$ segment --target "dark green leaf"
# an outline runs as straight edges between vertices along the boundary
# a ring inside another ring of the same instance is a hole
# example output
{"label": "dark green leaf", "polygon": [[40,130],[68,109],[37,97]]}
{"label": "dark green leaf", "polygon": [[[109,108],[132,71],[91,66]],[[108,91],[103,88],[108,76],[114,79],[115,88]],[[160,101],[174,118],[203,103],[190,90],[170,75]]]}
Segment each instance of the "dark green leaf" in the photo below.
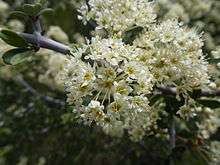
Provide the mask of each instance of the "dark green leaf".
{"label": "dark green leaf", "polygon": [[150,105],[152,106],[163,97],[159,95],[155,95],[151,97],[150,100]]}
{"label": "dark green leaf", "polygon": [[24,19],[26,21],[28,19],[28,15],[25,13],[21,11],[14,11],[10,13],[10,16],[13,18],[17,18]]}
{"label": "dark green leaf", "polygon": [[47,2],[47,0],[38,0],[37,3],[40,3],[42,6],[46,4]]}
{"label": "dark green leaf", "polygon": [[16,49],[12,49],[4,53],[2,57],[4,62],[7,64],[12,65],[16,65],[25,61],[32,55],[33,55],[34,51],[27,48],[14,48]]}
{"label": "dark green leaf", "polygon": [[31,16],[35,16],[41,11],[42,7],[43,6],[39,3],[35,3],[37,4],[24,4],[23,6],[23,10],[27,15]]}
{"label": "dark green leaf", "polygon": [[30,46],[28,44],[23,37],[20,36],[16,33],[10,30],[8,30],[4,29],[0,31],[0,38],[8,44],[15,47],[26,47]]}
{"label": "dark green leaf", "polygon": [[209,98],[211,99],[198,99],[197,102],[207,107],[214,108],[219,108],[220,106],[220,101],[216,99],[213,99]]}
{"label": "dark green leaf", "polygon": [[208,165],[208,163],[206,159],[203,159],[205,158],[201,156],[200,153],[199,154],[197,150],[199,149],[195,149],[193,150],[187,150],[183,153],[182,158],[182,159],[178,161],[179,162],[175,164],[180,165],[192,165],[196,164],[201,165]]}
{"label": "dark green leaf", "polygon": [[128,29],[124,32],[122,38],[123,36],[123,41],[127,44],[131,44],[135,39],[139,33],[143,30],[143,28],[139,26],[136,26],[132,27]]}
{"label": "dark green leaf", "polygon": [[215,58],[217,59],[209,59],[208,61],[209,63],[216,64],[220,62],[220,58]]}
{"label": "dark green leaf", "polygon": [[54,10],[50,8],[46,8],[46,9],[41,10],[38,15],[44,15],[51,14],[55,11]]}
{"label": "dark green leaf", "polygon": [[24,4],[23,6],[23,10],[26,14],[31,16],[34,15],[34,5],[30,4]]}
{"label": "dark green leaf", "polygon": [[34,6],[34,10],[39,13],[42,9],[42,5],[40,3],[36,3]]}

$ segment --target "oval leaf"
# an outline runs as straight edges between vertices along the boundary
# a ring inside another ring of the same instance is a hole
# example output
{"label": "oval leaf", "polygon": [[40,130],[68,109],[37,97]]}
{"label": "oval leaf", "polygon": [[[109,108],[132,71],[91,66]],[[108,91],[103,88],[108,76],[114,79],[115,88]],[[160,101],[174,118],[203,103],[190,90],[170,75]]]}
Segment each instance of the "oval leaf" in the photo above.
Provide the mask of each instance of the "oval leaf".
{"label": "oval leaf", "polygon": [[34,51],[30,49],[26,48],[14,48],[16,49],[12,49],[4,53],[2,57],[4,62],[5,63],[11,65],[16,65],[25,61],[32,55],[33,55]]}
{"label": "oval leaf", "polygon": [[34,9],[34,5],[28,4],[24,4],[23,6],[23,10],[27,15],[32,16],[33,14]]}
{"label": "oval leaf", "polygon": [[10,13],[10,17],[15,18],[24,19],[25,21],[28,20],[28,15],[25,13],[21,11],[14,11]]}
{"label": "oval leaf", "polygon": [[23,6],[23,10],[27,15],[31,16],[35,16],[41,11],[42,7],[43,6],[39,3],[35,3],[37,4],[24,4]]}
{"label": "oval leaf", "polygon": [[51,14],[55,11],[54,10],[50,8],[47,8],[42,10],[37,14],[40,15],[46,15]]}
{"label": "oval leaf", "polygon": [[8,30],[4,29],[0,31],[0,38],[8,44],[15,47],[26,47],[30,46],[28,44],[23,37],[20,36],[16,33],[10,30]]}
{"label": "oval leaf", "polygon": [[216,64],[220,62],[220,58],[216,58],[218,59],[209,59],[208,61],[209,63]]}
{"label": "oval leaf", "polygon": [[218,108],[220,107],[220,101],[216,99],[210,99],[212,98],[208,99],[199,99],[196,101],[204,106],[209,107],[213,109]]}

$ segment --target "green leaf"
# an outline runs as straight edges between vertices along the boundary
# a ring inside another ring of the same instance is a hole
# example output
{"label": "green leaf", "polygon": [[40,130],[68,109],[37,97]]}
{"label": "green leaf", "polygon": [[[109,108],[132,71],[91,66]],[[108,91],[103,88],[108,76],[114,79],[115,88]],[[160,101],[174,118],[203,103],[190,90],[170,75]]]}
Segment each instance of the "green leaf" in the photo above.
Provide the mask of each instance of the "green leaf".
{"label": "green leaf", "polygon": [[198,165],[196,164],[201,165],[207,165],[209,164],[206,159],[205,160],[203,156],[201,156],[201,155],[198,151],[197,147],[196,149],[192,150],[187,150],[183,153],[182,158],[177,164],[178,165]]}
{"label": "green leaf", "polygon": [[4,53],[2,57],[4,62],[7,64],[12,65],[16,65],[25,61],[32,55],[33,55],[34,51],[30,49],[26,48],[14,48],[16,49],[12,49]]}
{"label": "green leaf", "polygon": [[30,46],[28,44],[23,37],[20,36],[16,33],[10,30],[8,30],[4,29],[0,31],[0,38],[8,44],[15,47],[26,47]]}
{"label": "green leaf", "polygon": [[215,108],[219,108],[220,106],[220,100],[214,99],[210,99],[212,98],[208,99],[198,99],[197,102],[207,107],[209,107],[214,109]]}
{"label": "green leaf", "polygon": [[10,17],[14,18],[18,18],[26,20],[24,21],[28,20],[28,16],[25,12],[19,11],[14,11],[10,13]]}
{"label": "green leaf", "polygon": [[161,100],[162,96],[158,95],[155,95],[151,97],[150,100],[150,106],[153,106],[157,101]]}
{"label": "green leaf", "polygon": [[213,59],[209,59],[208,62],[212,64],[216,64],[220,62],[220,58],[215,58]]}
{"label": "green leaf", "polygon": [[24,11],[27,15],[31,16],[35,16],[41,11],[42,7],[43,6],[39,3],[35,3],[37,4],[24,4],[23,7],[23,13]]}
{"label": "green leaf", "polygon": [[46,4],[47,2],[47,0],[37,0],[37,3],[40,3],[42,6]]}
{"label": "green leaf", "polygon": [[136,26],[129,28],[124,32],[122,37],[124,42],[127,44],[130,44],[134,41],[138,34],[142,32],[143,28],[139,26]]}
{"label": "green leaf", "polygon": [[42,10],[37,14],[40,15],[46,15],[51,14],[55,11],[54,10],[50,8],[47,8]]}

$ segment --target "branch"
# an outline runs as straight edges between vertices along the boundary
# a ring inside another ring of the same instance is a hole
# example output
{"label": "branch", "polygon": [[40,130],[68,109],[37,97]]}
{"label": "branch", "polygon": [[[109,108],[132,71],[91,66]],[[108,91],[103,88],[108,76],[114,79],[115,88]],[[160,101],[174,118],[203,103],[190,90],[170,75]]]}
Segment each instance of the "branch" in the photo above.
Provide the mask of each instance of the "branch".
{"label": "branch", "polygon": [[61,43],[57,42],[53,40],[40,35],[37,36],[33,34],[23,33],[19,33],[19,35],[21,35],[27,42],[40,47],[43,48],[55,51],[61,53],[65,55],[70,55],[71,53],[69,47]]}
{"label": "branch", "polygon": [[[32,44],[40,48],[43,48],[55,51],[61,53],[65,55],[71,55],[71,52],[68,46],[53,40],[43,36],[41,34],[42,29],[41,26],[40,22],[39,17],[35,17],[31,18],[33,26],[34,33],[33,34],[25,33],[19,33],[27,42]],[[207,96],[207,97],[212,96],[220,96],[220,89],[202,89],[199,91],[197,90],[193,91],[193,97],[198,98],[198,97]],[[174,98],[177,94],[177,89],[172,87],[157,87],[155,90],[156,93],[160,95],[167,95],[174,96]]]}
{"label": "branch", "polygon": [[32,87],[25,81],[21,75],[19,75],[14,78],[15,82],[19,83],[21,85],[27,89],[27,91],[28,91],[37,97],[49,103],[57,104],[58,105],[65,106],[65,102],[61,101],[63,100],[56,99],[52,97],[43,95],[41,94]]}
{"label": "branch", "polygon": [[32,21],[32,24],[34,32],[36,32],[40,34],[42,33],[42,30],[40,21],[39,16],[32,16],[34,17],[30,17]]}
{"label": "branch", "polygon": [[[197,90],[193,91],[193,97],[197,98],[205,96],[207,97],[216,96],[220,96],[220,89],[200,89],[202,90]],[[176,96],[177,92],[177,89],[173,87],[157,87],[156,90],[157,93],[158,91],[158,94],[165,95]]]}
{"label": "branch", "polygon": [[171,149],[174,149],[176,145],[176,134],[175,121],[173,116],[172,115],[171,122],[169,131],[170,135],[170,145]]}
{"label": "branch", "polygon": [[26,40],[26,42],[27,42],[35,46],[37,47],[35,48],[43,48],[55,51],[61,53],[65,55],[71,55],[71,52],[69,47],[68,46],[53,40],[46,37],[42,36],[42,29],[40,21],[39,16],[32,16],[28,17],[30,18],[32,25],[33,30],[33,34],[25,33],[17,33]]}

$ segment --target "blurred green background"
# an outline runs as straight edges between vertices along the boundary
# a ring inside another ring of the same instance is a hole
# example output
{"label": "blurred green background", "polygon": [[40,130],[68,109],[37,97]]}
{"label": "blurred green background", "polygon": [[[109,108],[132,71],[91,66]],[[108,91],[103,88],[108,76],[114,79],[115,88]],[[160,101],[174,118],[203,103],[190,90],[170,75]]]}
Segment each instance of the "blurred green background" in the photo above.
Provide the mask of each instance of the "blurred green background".
{"label": "blurred green background", "polygon": [[[36,81],[36,77],[45,73],[48,65],[43,61],[48,57],[36,56],[32,61],[10,68],[0,68],[0,165],[72,165],[76,164],[107,165],[121,164],[125,165],[142,164],[162,165],[169,164],[171,159],[178,160],[176,164],[187,165],[204,165],[208,163],[195,152],[197,142],[189,141],[186,146],[177,148],[172,155],[168,141],[154,136],[145,138],[142,142],[136,143],[131,142],[126,136],[122,139],[112,138],[103,134],[101,130],[93,126],[89,128],[76,122],[74,116],[71,112],[71,107],[64,106],[65,100],[65,94],[56,88],[47,84]],[[54,14],[48,15],[42,19],[43,30],[47,32],[51,26],[58,26],[68,35],[69,43],[77,43],[91,36],[91,32],[94,28],[90,25],[83,25],[77,18],[77,9],[80,4],[80,0],[48,0],[48,6],[55,10]],[[11,19],[8,15],[9,12],[14,10],[23,3],[31,3],[34,1],[28,0],[4,0],[9,6],[9,8],[0,22],[0,27],[7,27]],[[54,103],[38,97],[31,92],[19,77],[13,77],[15,73],[22,76],[34,89],[43,95],[59,100],[59,103]],[[210,28],[206,27],[216,40],[215,44],[219,44],[219,33],[218,29],[212,32]],[[206,43],[205,52],[210,53],[216,46],[211,43]],[[219,131],[210,138],[215,140],[220,138]],[[159,123],[167,128],[167,120]],[[192,20],[189,24],[192,27],[197,20]],[[31,27],[25,26],[25,31],[29,32]],[[212,20],[208,20],[207,24],[211,24]],[[2,49],[3,45],[0,45],[0,53]],[[220,156],[220,148],[217,152]],[[213,26],[218,28],[219,24]],[[190,149],[185,151],[184,147]],[[203,21],[204,17],[199,18]]]}

